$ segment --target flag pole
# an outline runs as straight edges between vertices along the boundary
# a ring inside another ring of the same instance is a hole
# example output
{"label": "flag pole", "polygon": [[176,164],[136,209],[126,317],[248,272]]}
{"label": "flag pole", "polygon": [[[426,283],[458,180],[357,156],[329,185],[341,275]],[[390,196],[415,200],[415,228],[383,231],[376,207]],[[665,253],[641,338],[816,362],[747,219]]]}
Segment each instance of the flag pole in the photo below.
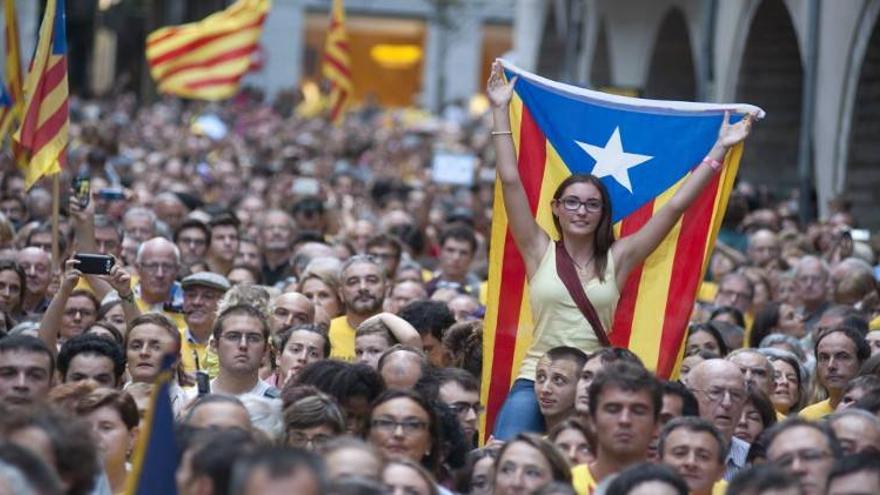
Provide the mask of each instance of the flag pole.
{"label": "flag pole", "polygon": [[58,269],[60,265],[59,240],[59,221],[60,199],[60,172],[52,175],[52,208],[51,221],[52,243],[52,255],[53,271]]}

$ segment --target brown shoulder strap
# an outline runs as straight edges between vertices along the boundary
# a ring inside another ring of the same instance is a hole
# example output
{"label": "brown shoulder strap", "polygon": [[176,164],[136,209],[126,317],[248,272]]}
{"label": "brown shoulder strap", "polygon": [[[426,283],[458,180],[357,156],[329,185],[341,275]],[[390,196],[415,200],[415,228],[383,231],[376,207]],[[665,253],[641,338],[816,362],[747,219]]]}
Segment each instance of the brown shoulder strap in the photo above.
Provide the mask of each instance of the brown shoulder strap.
{"label": "brown shoulder strap", "polygon": [[610,347],[610,342],[594,307],[587,297],[576,271],[573,261],[561,241],[556,241],[556,265],[557,273],[563,283],[577,306],[592,327],[600,343],[604,347]]}

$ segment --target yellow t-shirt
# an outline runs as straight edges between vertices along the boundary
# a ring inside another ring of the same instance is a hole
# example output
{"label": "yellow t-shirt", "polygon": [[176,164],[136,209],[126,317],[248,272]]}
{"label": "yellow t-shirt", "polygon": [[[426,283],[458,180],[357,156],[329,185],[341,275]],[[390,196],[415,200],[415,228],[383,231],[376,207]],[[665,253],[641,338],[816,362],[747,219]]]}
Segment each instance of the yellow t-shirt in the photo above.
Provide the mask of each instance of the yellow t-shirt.
{"label": "yellow t-shirt", "polygon": [[[203,343],[191,342],[187,336],[188,333],[186,329],[180,330],[181,340],[181,363],[187,373],[195,373],[196,369],[206,370],[207,364],[208,343]],[[199,367],[196,366],[195,356],[199,357],[198,358]]]}
{"label": "yellow t-shirt", "polygon": [[835,412],[830,403],[830,398],[806,407],[799,412],[799,416],[811,421],[817,421]]}
{"label": "yellow t-shirt", "polygon": [[330,358],[348,361],[353,361],[355,357],[355,335],[356,329],[350,325],[345,315],[342,315],[331,320],[328,332],[331,345],[331,351]]}
{"label": "yellow t-shirt", "polygon": [[596,487],[596,483],[587,464],[581,464],[571,468],[572,481],[572,485],[575,491],[579,495],[592,495]]}
{"label": "yellow t-shirt", "polygon": [[873,331],[876,330],[880,330],[880,316],[877,316],[877,317],[871,320],[869,324],[869,330]]}
{"label": "yellow t-shirt", "polygon": [[727,490],[728,482],[722,479],[714,483],[711,493],[713,495],[725,495]]}

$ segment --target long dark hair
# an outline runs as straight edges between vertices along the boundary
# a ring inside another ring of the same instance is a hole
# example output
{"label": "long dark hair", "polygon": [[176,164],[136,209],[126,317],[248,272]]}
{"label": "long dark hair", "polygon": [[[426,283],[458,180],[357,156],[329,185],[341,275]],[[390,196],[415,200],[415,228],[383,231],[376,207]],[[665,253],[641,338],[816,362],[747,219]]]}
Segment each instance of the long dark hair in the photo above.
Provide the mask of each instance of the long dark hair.
{"label": "long dark hair", "polygon": [[[565,179],[557,188],[553,195],[553,200],[558,201],[566,189],[573,184],[582,183],[592,184],[599,191],[602,204],[601,217],[594,236],[594,257],[597,277],[603,282],[610,248],[615,239],[612,224],[612,207],[607,189],[599,179],[589,174],[573,174]],[[563,235],[559,219],[554,213],[553,222],[561,239]]]}

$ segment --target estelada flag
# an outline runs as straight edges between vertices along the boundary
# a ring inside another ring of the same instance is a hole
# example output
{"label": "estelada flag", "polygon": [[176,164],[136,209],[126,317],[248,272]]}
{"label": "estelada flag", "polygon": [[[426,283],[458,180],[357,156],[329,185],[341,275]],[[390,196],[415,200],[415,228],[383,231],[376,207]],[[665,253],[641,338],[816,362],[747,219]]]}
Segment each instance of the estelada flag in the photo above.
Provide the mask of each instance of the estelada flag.
{"label": "estelada flag", "polygon": [[161,92],[189,98],[208,100],[219,100],[231,97],[238,91],[241,80],[257,60],[264,22],[270,7],[270,0],[239,0],[226,9],[215,13],[197,22],[160,28],[149,35],[146,42],[146,56],[151,75]]}
{"label": "estelada flag", "polygon": [[134,454],[131,471],[126,484],[126,495],[145,495],[160,494],[173,495],[177,493],[175,475],[178,465],[178,449],[175,434],[175,423],[170,394],[171,384],[174,379],[173,366],[177,357],[169,354],[163,357],[161,370],[153,387],[150,402]]}
{"label": "estelada flag", "polygon": [[[550,210],[553,191],[571,173],[592,173],[601,179],[610,193],[617,239],[637,231],[672,197],[689,173],[706,156],[714,144],[726,109],[735,123],[747,113],[764,114],[760,108],[742,104],[713,104],[649,100],[605,94],[551,81],[502,61],[508,80],[518,74],[509,111],[520,176],[533,214],[551,238],[558,238]],[[633,271],[621,292],[610,337],[612,345],[631,349],[660,377],[669,377],[677,364],[699,283],[704,274],[737,172],[742,150],[741,144],[729,150],[723,168],[644,263]],[[507,215],[503,205],[500,183],[496,181],[490,250],[488,300],[483,340],[482,402],[488,406],[481,431],[488,436],[531,341],[532,321],[524,262],[508,228]]]}

